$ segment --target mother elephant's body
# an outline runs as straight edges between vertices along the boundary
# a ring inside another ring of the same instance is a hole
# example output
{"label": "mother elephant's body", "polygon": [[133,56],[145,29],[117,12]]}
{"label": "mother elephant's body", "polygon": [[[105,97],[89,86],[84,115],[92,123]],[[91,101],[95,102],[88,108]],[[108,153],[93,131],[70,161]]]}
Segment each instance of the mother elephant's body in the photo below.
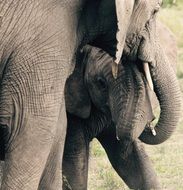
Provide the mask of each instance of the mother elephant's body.
{"label": "mother elephant's body", "polygon": [[[35,1],[24,0],[14,1],[0,1],[0,14],[1,18],[0,35],[0,56],[1,60],[0,67],[1,84],[0,97],[0,124],[1,128],[5,127],[8,131],[8,136],[6,136],[5,165],[1,190],[15,190],[58,189],[62,189],[62,175],[60,169],[65,138],[66,128],[66,118],[63,94],[64,90],[65,81],[71,68],[71,58],[73,57],[76,44],[76,36],[72,35],[76,33],[77,23],[77,18],[76,11],[73,10],[68,1],[41,0]],[[50,161],[55,164],[50,166]]]}
{"label": "mother elephant's body", "polygon": [[[65,81],[72,68],[71,62],[75,51],[82,41],[85,43],[91,41],[100,34],[106,33],[106,29],[101,24],[102,20],[95,25],[96,20],[88,18],[85,13],[89,11],[82,11],[84,1],[50,0],[40,0],[36,1],[22,0],[18,1],[12,0],[0,1],[0,59],[1,57],[0,70],[1,87],[0,94],[0,126],[8,131],[8,135],[4,138],[4,134],[2,135],[5,142],[5,167],[1,189],[25,190],[48,189],[62,189],[61,164],[63,150],[66,130],[66,117],[63,97]],[[108,1],[113,4],[108,13],[112,13],[111,18],[115,18],[115,7],[114,1]],[[112,26],[107,23],[108,29]],[[90,3],[89,7],[95,5]],[[100,6],[96,4],[97,9]],[[112,40],[110,44],[114,45]],[[78,23],[79,19],[82,22]],[[92,8],[91,10],[97,10]]]}

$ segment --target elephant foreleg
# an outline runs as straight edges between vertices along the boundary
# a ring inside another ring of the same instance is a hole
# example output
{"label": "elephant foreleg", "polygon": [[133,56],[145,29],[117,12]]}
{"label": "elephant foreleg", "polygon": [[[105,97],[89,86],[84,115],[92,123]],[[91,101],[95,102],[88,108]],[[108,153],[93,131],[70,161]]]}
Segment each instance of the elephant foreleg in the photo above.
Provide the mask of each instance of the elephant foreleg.
{"label": "elephant foreleg", "polygon": [[156,176],[155,172],[147,155],[140,141],[137,140],[132,144],[131,149],[127,157],[128,158],[123,159],[121,152],[122,148],[120,142],[116,139],[115,132],[115,127],[114,129],[110,128],[111,129],[106,130],[103,132],[97,137],[100,142],[104,148],[113,167],[116,171],[118,174],[131,189],[142,190],[159,189],[159,183]]}
{"label": "elephant foreleg", "polygon": [[[1,190],[37,190],[39,187],[40,180],[43,175],[47,163],[55,142],[58,134],[64,141],[66,128],[66,115],[62,115],[65,111],[63,95],[66,76],[63,71],[60,75],[61,70],[62,71],[56,61],[52,60],[52,62],[44,62],[44,74],[41,65],[43,63],[35,63],[33,69],[31,66],[22,62],[13,61],[8,63],[1,83],[0,96],[0,127],[6,127],[9,132],[8,138],[6,139],[5,162]],[[62,179],[60,183],[57,183],[57,187],[53,190],[62,190]],[[61,122],[60,131],[58,128],[58,120],[60,112],[63,117],[61,117]],[[60,143],[60,147],[63,151],[64,145]],[[52,175],[55,175],[55,170],[52,170]],[[58,86],[58,83],[63,84]],[[60,159],[62,156],[60,153]],[[61,158],[59,162],[61,163]]]}
{"label": "elephant foreleg", "polygon": [[63,162],[63,189],[66,190],[86,190],[87,188],[88,168],[89,146],[89,142],[85,137],[81,121],[79,118],[72,116],[68,113],[68,122],[66,139],[64,151]]}
{"label": "elephant foreleg", "polygon": [[65,110],[65,104],[64,104],[61,109],[57,125],[56,134],[51,150],[49,156],[47,160],[46,166],[41,178],[41,179],[38,190],[55,190],[59,187],[62,187],[62,167],[61,163],[63,152],[64,147],[63,146],[65,142],[66,128],[67,124],[67,120]]}

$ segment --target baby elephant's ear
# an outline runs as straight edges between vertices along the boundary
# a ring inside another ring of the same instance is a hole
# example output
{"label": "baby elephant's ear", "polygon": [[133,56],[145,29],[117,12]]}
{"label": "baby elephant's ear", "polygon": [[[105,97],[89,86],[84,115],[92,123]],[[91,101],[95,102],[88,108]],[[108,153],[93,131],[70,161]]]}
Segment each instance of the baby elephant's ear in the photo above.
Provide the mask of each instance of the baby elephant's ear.
{"label": "baby elephant's ear", "polygon": [[88,91],[84,83],[84,79],[83,72],[81,72],[76,69],[75,70],[71,76],[67,79],[65,89],[65,90],[66,110],[70,113],[82,118],[88,118],[90,114],[91,108],[91,103]]}

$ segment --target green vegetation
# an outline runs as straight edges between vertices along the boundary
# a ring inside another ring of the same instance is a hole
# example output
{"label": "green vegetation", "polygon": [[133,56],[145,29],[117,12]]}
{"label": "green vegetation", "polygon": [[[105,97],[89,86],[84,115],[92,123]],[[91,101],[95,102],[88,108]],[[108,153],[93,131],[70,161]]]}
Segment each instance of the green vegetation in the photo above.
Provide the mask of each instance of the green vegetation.
{"label": "green vegetation", "polygon": [[[146,149],[150,157],[157,172],[160,181],[162,185],[162,189],[167,190],[182,190],[183,188],[183,133],[183,119],[179,125],[177,130],[174,134],[171,139],[164,143],[160,145],[156,146],[147,146],[146,144]],[[125,190],[129,189],[126,186],[112,168],[109,162],[103,149],[95,139],[92,144],[91,156],[90,161],[89,184],[89,190]],[[164,0],[164,8],[160,12],[159,16],[160,20],[166,24],[173,32],[177,38],[178,48],[178,56],[177,75],[179,79],[182,91],[183,91],[183,0],[176,0],[176,4],[173,4],[173,0]]]}
{"label": "green vegetation", "polygon": [[163,0],[163,7],[172,6],[172,5],[176,5],[177,1],[178,0]]}

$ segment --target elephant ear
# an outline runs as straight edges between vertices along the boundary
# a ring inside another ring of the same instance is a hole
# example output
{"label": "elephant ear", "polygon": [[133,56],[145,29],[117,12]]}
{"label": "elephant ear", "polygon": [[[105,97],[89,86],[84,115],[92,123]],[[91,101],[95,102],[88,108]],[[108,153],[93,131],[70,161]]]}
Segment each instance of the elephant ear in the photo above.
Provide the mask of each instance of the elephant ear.
{"label": "elephant ear", "polygon": [[66,82],[65,89],[66,111],[70,113],[84,119],[89,117],[91,109],[91,102],[90,98],[89,93],[86,86],[84,82],[84,76],[86,60],[87,53],[84,51],[77,53],[76,62],[76,66],[73,72],[69,77]]}

